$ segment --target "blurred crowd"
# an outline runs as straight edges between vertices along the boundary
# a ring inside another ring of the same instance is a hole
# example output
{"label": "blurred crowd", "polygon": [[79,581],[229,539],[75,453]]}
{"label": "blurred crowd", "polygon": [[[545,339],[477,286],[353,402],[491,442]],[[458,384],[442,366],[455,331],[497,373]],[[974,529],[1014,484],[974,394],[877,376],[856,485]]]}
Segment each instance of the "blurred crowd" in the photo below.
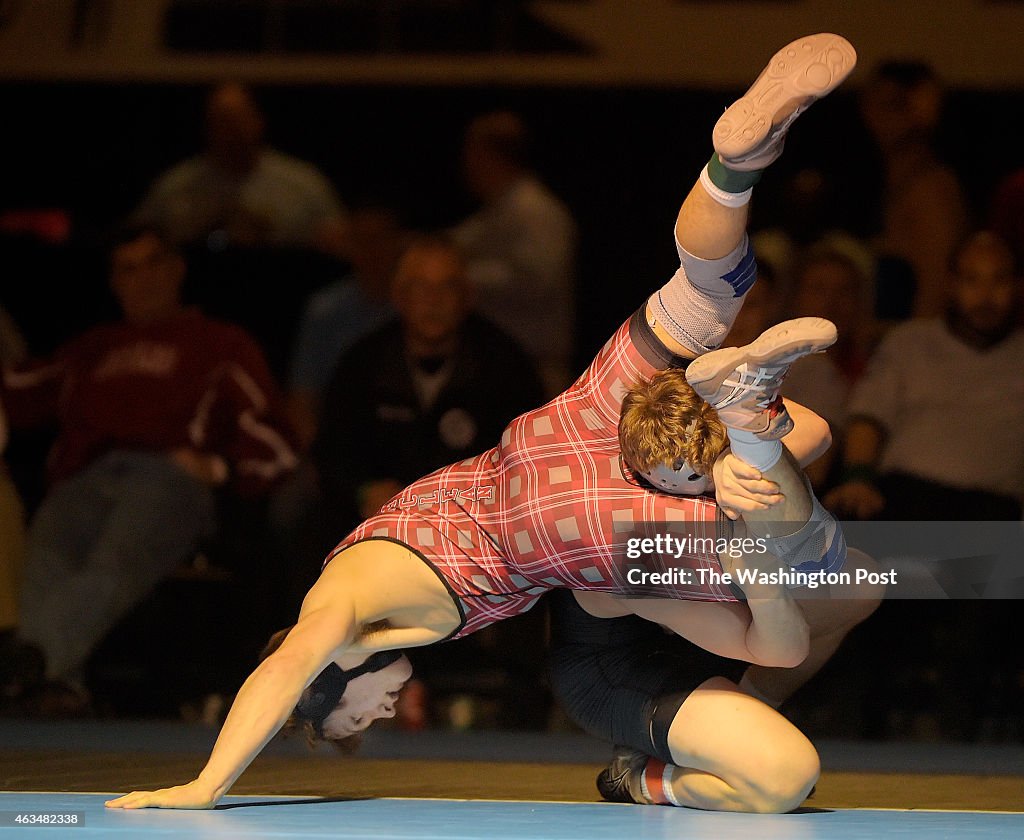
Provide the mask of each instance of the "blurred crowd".
{"label": "blurred crowd", "polygon": [[[265,116],[249,88],[230,82],[207,92],[203,150],[156,177],[129,217],[103,240],[103,265],[114,305],[88,301],[66,318],[77,330],[52,346],[24,339],[17,319],[0,309],[0,449],[10,466],[0,468],[0,703],[9,714],[181,713],[209,718],[246,673],[265,636],[292,619],[330,547],[416,477],[495,445],[508,421],[566,388],[587,351],[577,339],[588,285],[579,268],[590,208],[565,206],[535,167],[531,151],[544,133],[510,110],[482,113],[462,128],[462,188],[476,209],[442,230],[412,230],[399,201],[341,195],[317,166],[269,146]],[[784,205],[753,233],[760,275],[726,344],[743,344],[783,318],[814,315],[836,322],[840,343],[795,365],[784,393],[830,421],[835,444],[808,472],[821,498],[840,518],[904,520],[1020,520],[1024,483],[1024,335],[1019,327],[1024,220],[1024,172],[1008,172],[980,207],[937,149],[946,91],[931,67],[907,60],[879,64],[864,82],[856,106],[878,162],[877,231],[842,222],[842,173],[823,165],[792,172],[774,199]],[[818,681],[846,700],[794,706],[805,729],[840,735],[1024,739],[1024,657],[1001,639],[1012,638],[1012,604],[886,603]],[[396,725],[558,726],[544,682],[544,610],[413,656],[420,681]],[[53,219],[8,211],[0,221],[5,243],[50,235]],[[636,305],[660,279],[632,277]]]}

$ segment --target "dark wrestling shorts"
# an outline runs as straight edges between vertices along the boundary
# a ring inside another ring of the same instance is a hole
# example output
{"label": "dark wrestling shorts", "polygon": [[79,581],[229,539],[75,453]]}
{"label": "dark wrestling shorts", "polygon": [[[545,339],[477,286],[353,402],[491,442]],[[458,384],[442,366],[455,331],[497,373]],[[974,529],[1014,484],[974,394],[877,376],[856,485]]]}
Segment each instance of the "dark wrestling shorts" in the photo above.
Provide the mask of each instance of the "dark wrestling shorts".
{"label": "dark wrestling shorts", "polygon": [[549,670],[553,692],[568,716],[587,733],[615,744],[628,746],[673,764],[668,742],[669,727],[683,702],[696,687],[713,676],[723,676],[737,682],[748,664],[715,656],[652,623],[635,616],[610,619],[595,618],[582,609],[570,590],[557,590],[547,597],[551,616],[551,636]]}

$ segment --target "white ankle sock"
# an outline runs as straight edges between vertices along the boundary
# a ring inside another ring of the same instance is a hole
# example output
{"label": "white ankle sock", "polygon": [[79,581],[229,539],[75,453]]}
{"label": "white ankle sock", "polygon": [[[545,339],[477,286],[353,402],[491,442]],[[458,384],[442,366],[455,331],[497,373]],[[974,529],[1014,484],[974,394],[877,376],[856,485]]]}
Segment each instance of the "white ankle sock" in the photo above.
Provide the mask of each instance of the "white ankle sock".
{"label": "white ankle sock", "polygon": [[645,766],[641,776],[641,794],[651,804],[681,806],[672,787],[672,779],[675,766],[670,764],[666,764],[659,759],[652,757]]}
{"label": "white ankle sock", "polygon": [[706,165],[699,175],[699,181],[711,198],[722,205],[732,208],[742,207],[750,202],[753,188],[749,188],[739,193],[729,192],[720,188],[713,183],[709,175]]}
{"label": "white ankle sock", "polygon": [[780,440],[762,440],[753,433],[745,430],[727,428],[732,453],[739,459],[761,471],[762,473],[774,466],[782,456],[783,447]]}

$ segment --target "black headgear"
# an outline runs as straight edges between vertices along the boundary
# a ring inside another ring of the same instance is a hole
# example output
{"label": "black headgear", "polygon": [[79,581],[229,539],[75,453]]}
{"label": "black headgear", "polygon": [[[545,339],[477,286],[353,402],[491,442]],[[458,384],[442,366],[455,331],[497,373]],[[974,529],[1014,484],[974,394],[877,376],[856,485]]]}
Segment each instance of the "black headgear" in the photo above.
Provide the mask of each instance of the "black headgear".
{"label": "black headgear", "polygon": [[334,662],[330,663],[314,680],[304,692],[294,712],[296,716],[312,723],[318,735],[323,736],[322,728],[324,720],[334,711],[344,694],[348,684],[352,680],[367,673],[380,671],[397,661],[403,654],[398,649],[373,653],[365,662],[351,669],[343,670]]}

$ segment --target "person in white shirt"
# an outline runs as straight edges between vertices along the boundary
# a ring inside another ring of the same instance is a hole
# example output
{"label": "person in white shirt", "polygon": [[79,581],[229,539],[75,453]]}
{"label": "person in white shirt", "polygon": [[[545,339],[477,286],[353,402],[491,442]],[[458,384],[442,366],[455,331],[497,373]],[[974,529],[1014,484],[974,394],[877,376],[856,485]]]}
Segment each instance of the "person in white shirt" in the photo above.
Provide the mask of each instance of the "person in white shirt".
{"label": "person in white shirt", "polygon": [[845,481],[824,499],[827,506],[843,515],[859,518],[983,520],[1020,519],[1024,484],[1024,380],[1018,371],[1024,355],[1024,332],[1016,326],[1023,285],[1009,246],[993,233],[981,231],[967,238],[953,254],[946,316],[939,318],[914,320],[893,328],[882,342],[850,397],[844,460]]}

